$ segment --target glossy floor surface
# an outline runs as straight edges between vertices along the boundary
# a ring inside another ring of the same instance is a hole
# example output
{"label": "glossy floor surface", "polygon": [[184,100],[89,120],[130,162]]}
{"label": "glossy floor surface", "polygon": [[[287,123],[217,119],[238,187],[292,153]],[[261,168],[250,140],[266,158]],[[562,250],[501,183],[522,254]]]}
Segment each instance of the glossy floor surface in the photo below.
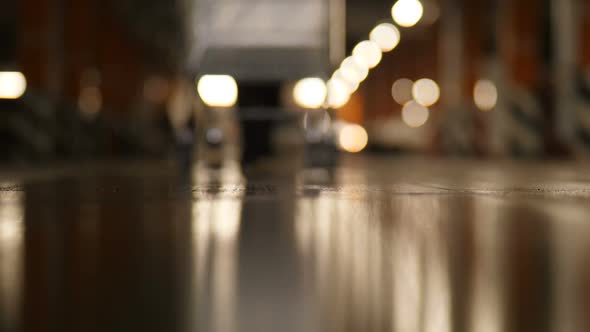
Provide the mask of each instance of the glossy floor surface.
{"label": "glossy floor surface", "polygon": [[61,167],[48,171],[7,171],[0,174],[0,331],[91,331],[332,332],[364,332],[379,331],[412,332],[589,331],[590,321],[590,164],[481,162],[360,158],[345,160],[335,170],[292,171],[281,163],[266,165],[243,178],[236,166],[213,172],[200,166],[184,173],[166,165],[146,163]]}

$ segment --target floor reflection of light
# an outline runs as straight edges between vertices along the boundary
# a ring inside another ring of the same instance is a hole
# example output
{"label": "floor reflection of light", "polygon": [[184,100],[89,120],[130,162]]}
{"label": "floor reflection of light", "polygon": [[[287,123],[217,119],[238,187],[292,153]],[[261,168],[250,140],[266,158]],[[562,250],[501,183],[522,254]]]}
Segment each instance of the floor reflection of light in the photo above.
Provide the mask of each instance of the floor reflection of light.
{"label": "floor reflection of light", "polygon": [[212,202],[205,200],[199,200],[193,204],[193,240],[195,252],[195,256],[197,269],[196,270],[197,274],[198,286],[203,285],[200,281],[204,280],[206,263],[208,255],[210,238],[210,228],[211,208]]}
{"label": "floor reflection of light", "polygon": [[19,317],[19,312],[21,297],[21,283],[23,270],[22,261],[23,257],[24,225],[23,192],[5,192],[0,194],[0,306],[3,310],[0,314],[0,318],[4,319],[3,326],[9,330],[18,330],[17,326]]}
{"label": "floor reflection of light", "polygon": [[355,315],[356,320],[360,322],[362,326],[369,321],[370,307],[370,288],[375,286],[369,284],[369,267],[372,257],[369,256],[369,228],[368,230],[369,220],[366,206],[358,201],[348,202],[345,212],[350,224],[351,230],[354,235],[351,244],[354,249],[352,251],[352,280],[353,298],[355,298],[355,304],[357,309]]}
{"label": "floor reflection of light", "polygon": [[314,270],[312,306],[318,306],[319,317],[322,323],[321,330],[346,330],[352,327],[362,330],[373,328],[378,331],[388,327],[390,314],[387,297],[384,293],[383,282],[390,272],[385,270],[384,266],[389,266],[388,262],[384,264],[381,225],[380,221],[372,221],[374,212],[367,204],[367,193],[361,189],[350,189],[337,193],[322,193],[316,197],[299,199],[297,205],[295,232],[300,253],[304,254],[306,266]]}
{"label": "floor reflection of light", "polygon": [[430,228],[424,242],[426,254],[425,267],[425,283],[424,287],[426,292],[424,307],[424,332],[448,332],[451,330],[450,317],[450,293],[448,273],[448,259],[445,248],[446,243],[440,240],[440,229],[434,228]]}
{"label": "floor reflection of light", "polygon": [[237,281],[238,277],[237,264],[237,241],[239,232],[242,204],[241,200],[222,200],[217,202],[215,217],[212,221],[213,233],[215,236],[215,249],[213,265],[213,297],[212,302],[213,314],[213,331],[224,332],[231,332],[237,330],[236,318],[237,292]]}
{"label": "floor reflection of light", "polygon": [[332,232],[331,228],[333,221],[333,202],[327,197],[321,196],[314,201],[313,208],[312,221],[314,224],[314,235],[315,263],[316,261],[315,269],[318,286],[318,290],[321,294],[325,292],[329,292],[328,285],[330,278],[330,264],[331,254],[330,250],[332,246]]}
{"label": "floor reflection of light", "polygon": [[[242,197],[230,197],[214,196],[209,198],[197,200],[193,205],[193,243],[196,261],[194,266],[196,281],[196,295],[195,304],[198,314],[193,325],[198,329],[223,332],[237,331],[236,313],[237,303],[237,287],[238,273],[237,266],[238,254],[237,249],[240,228],[242,208]],[[209,289],[210,293],[205,290]]]}
{"label": "floor reflection of light", "polygon": [[471,331],[486,332],[497,332],[504,331],[502,312],[502,295],[500,290],[502,289],[501,281],[502,275],[500,259],[498,252],[501,238],[500,233],[500,226],[498,212],[498,207],[489,200],[476,200],[475,205],[476,217],[475,229],[476,257],[474,271],[472,308],[471,327]]}
{"label": "floor reflection of light", "polygon": [[441,223],[439,198],[421,197],[401,198],[398,218],[393,231],[392,243],[393,253],[393,321],[394,331],[404,331],[449,332],[451,327],[450,290],[448,275],[448,261],[446,243],[441,236],[445,227]]}
{"label": "floor reflection of light", "polygon": [[420,325],[422,290],[422,275],[418,240],[412,232],[401,228],[396,229],[393,241],[393,279],[394,311],[393,316],[395,331],[420,331]]}
{"label": "floor reflection of light", "polygon": [[241,212],[241,201],[237,199],[222,199],[214,203],[215,210],[214,221],[212,225],[216,240],[221,241],[231,242],[235,241],[239,232]]}
{"label": "floor reflection of light", "polygon": [[586,308],[581,308],[580,303],[584,303],[587,295],[586,288],[587,280],[584,276],[588,265],[586,254],[590,248],[587,240],[590,236],[590,228],[587,223],[587,217],[589,212],[587,208],[580,209],[579,206],[564,206],[551,206],[551,230],[553,247],[554,262],[552,284],[553,289],[560,290],[555,293],[552,331],[589,331],[589,322]]}
{"label": "floor reflection of light", "polygon": [[296,218],[295,227],[296,241],[299,253],[305,258],[309,256],[312,244],[312,222],[311,217],[313,214],[312,205],[312,201],[309,199],[300,199],[298,202],[298,207],[296,210]]}

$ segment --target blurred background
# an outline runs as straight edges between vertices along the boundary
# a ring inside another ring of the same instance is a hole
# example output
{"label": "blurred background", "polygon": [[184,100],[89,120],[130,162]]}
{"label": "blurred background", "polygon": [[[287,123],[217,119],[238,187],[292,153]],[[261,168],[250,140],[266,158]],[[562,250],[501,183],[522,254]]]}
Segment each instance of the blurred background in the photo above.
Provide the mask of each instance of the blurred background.
{"label": "blurred background", "polygon": [[478,158],[584,158],[590,151],[590,3],[583,0],[249,0],[118,0],[19,0],[3,4],[0,21],[3,33],[0,55],[0,162],[25,163],[80,159],[181,157],[185,160],[203,158],[214,164],[230,157],[248,162],[302,150],[314,163],[331,163],[339,150],[349,154],[364,151],[395,154],[407,153]]}
{"label": "blurred background", "polygon": [[590,0],[20,0],[1,3],[0,11],[0,332],[36,331],[200,331],[217,332],[306,331],[567,332],[590,331],[590,223],[590,179],[587,158],[590,146]]}

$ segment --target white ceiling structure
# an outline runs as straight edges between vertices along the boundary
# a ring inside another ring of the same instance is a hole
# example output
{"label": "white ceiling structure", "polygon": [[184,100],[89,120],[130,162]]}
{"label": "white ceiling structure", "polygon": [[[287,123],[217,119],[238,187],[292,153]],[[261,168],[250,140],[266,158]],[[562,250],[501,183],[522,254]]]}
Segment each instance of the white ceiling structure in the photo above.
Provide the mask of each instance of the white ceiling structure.
{"label": "white ceiling structure", "polygon": [[[192,58],[199,71],[207,73],[224,73],[233,75],[242,80],[279,80],[296,78],[305,76],[325,74],[329,69],[331,48],[344,48],[344,0],[197,0],[194,17],[195,48]],[[342,40],[339,46],[336,40],[339,36]],[[338,29],[341,36],[336,35],[334,29]],[[342,15],[338,16],[336,10],[341,10]]]}

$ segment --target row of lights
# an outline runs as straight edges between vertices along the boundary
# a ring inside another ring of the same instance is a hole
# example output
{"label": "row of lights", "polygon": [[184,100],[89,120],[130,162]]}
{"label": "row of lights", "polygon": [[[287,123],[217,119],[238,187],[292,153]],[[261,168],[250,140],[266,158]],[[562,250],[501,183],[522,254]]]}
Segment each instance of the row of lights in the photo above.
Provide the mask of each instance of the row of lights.
{"label": "row of lights", "polygon": [[[403,106],[402,111],[402,121],[407,125],[413,128],[417,128],[422,126],[428,121],[430,113],[429,107],[437,103],[440,98],[440,87],[436,82],[430,79],[421,79],[415,82],[404,78],[395,82],[392,87],[392,96],[397,103]],[[473,100],[478,109],[484,112],[491,111],[496,107],[498,99],[498,93],[495,83],[489,80],[483,79],[476,82],[473,92]]]}
{"label": "row of lights", "polygon": [[361,83],[367,78],[369,71],[377,66],[382,60],[382,54],[394,50],[400,42],[401,38],[400,31],[393,24],[387,23],[382,23],[375,27],[371,32],[369,36],[369,40],[362,41],[354,47],[352,55],[343,60],[340,67],[334,73],[331,78],[327,83],[328,101],[328,105],[333,108],[340,108],[347,104],[351,96],[358,88]]}
{"label": "row of lights", "polygon": [[[367,78],[369,71],[377,66],[381,61],[384,53],[394,50],[400,42],[401,38],[400,31],[392,23],[383,23],[376,26],[371,32],[368,40],[362,41],[354,47],[352,55],[344,60],[339,68],[327,83],[327,105],[333,108],[340,108],[347,104],[351,96],[358,88],[361,83]],[[423,7],[419,0],[398,0],[392,8],[392,17],[399,26],[406,27],[412,27],[419,22],[423,14]],[[339,145],[343,150],[354,153],[364,150],[368,143],[368,134],[362,126],[355,124],[346,124],[340,130],[339,137]]]}
{"label": "row of lights", "polygon": [[[209,107],[224,108],[229,108],[235,106],[238,96],[238,89],[237,84],[234,78],[228,75],[204,75],[197,81],[197,91],[202,101]],[[299,105],[304,108],[317,109],[323,106],[326,101],[327,93],[327,86],[324,81],[318,78],[307,78],[300,81],[295,85],[294,92],[294,98]],[[342,150],[352,153],[356,153],[362,151],[366,146],[368,142],[368,135],[366,131],[362,126],[354,124],[344,124],[339,128],[338,145]]]}
{"label": "row of lights", "polygon": [[[376,26],[371,32],[368,40],[362,41],[353,48],[352,55],[344,59],[339,67],[328,81],[324,82],[321,78],[306,78],[299,81],[294,88],[294,100],[298,106],[308,109],[317,109],[322,107],[341,108],[348,103],[352,95],[359,87],[362,82],[368,77],[369,71],[377,66],[381,61],[384,53],[394,50],[400,42],[401,38],[400,32],[392,23],[383,23]],[[362,151],[368,143],[368,134],[362,126],[354,124],[345,124],[339,130],[338,140],[340,148],[346,151],[354,153]],[[401,26],[410,27],[416,24],[422,16],[423,11],[422,6],[418,0],[399,0],[392,9],[392,15],[395,21]]]}
{"label": "row of lights", "polygon": [[[305,78],[297,82],[293,91],[293,96],[297,105],[306,109],[318,109],[323,107],[340,108],[347,104],[351,96],[368,76],[369,70],[375,68],[382,59],[382,53],[389,52],[396,48],[401,38],[399,30],[391,23],[381,23],[371,31],[369,40],[361,41],[353,50],[352,55],[343,60],[341,65],[327,82],[319,78]],[[430,118],[430,107],[437,103],[440,98],[440,87],[434,80],[424,78],[414,82],[408,79],[398,80],[392,87],[393,98],[402,106],[402,120],[409,126],[415,128],[423,126]],[[236,104],[238,92],[236,82],[231,76],[219,75],[207,75],[202,77],[198,84],[198,92],[205,103],[212,107],[231,107]],[[392,17],[397,24],[403,27],[411,27],[417,24],[423,16],[424,10],[419,0],[398,0],[392,8]],[[347,124],[340,129],[339,144],[343,150],[351,152],[360,152],[366,147],[368,136],[366,130],[360,125]],[[497,104],[497,91],[493,82],[486,80],[477,81],[474,91],[474,102],[481,111],[491,111]]]}
{"label": "row of lights", "polygon": [[[319,78],[307,78],[300,81],[296,84],[294,92],[295,101],[300,107],[313,109],[328,106],[334,108],[341,108],[349,101],[350,97],[367,77],[370,69],[375,68],[382,59],[382,54],[391,51],[397,47],[401,39],[400,31],[392,23],[382,23],[375,27],[369,35],[369,40],[362,41],[354,47],[352,55],[343,60],[339,68],[335,71],[330,80],[322,87],[324,81]],[[397,24],[403,27],[411,27],[417,24],[423,15],[423,7],[419,0],[399,0],[392,8],[392,16]]]}

